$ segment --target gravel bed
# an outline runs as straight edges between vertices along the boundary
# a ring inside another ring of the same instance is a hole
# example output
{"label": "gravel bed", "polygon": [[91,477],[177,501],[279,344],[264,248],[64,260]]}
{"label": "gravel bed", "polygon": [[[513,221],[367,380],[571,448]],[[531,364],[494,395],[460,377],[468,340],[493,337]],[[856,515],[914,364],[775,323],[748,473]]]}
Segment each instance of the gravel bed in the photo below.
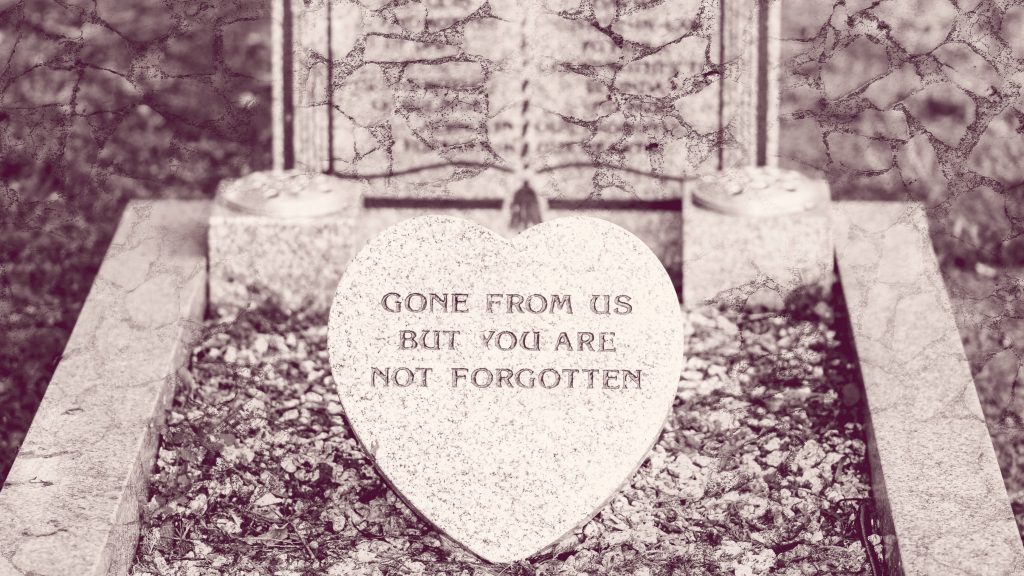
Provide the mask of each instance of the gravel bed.
{"label": "gravel bed", "polygon": [[687,360],[673,412],[657,445],[627,486],[597,516],[549,552],[511,566],[488,566],[449,542],[416,517],[381,480],[352,437],[335,394],[326,353],[326,315],[285,312],[269,303],[257,310],[209,320],[204,340],[193,352],[191,378],[179,387],[162,441],[146,507],[133,574],[187,575],[428,574],[624,574],[647,575],[870,574],[858,528],[857,511],[868,490],[859,380],[851,365],[848,333],[835,331],[842,309],[810,297],[784,314],[717,310],[687,311]]}

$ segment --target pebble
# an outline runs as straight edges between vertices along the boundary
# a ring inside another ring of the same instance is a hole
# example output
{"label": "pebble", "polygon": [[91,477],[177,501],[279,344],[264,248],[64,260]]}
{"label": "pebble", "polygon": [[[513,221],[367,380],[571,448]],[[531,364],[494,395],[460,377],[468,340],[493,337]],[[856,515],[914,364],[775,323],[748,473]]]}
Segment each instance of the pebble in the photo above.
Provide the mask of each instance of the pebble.
{"label": "pebble", "polygon": [[269,349],[269,340],[265,336],[261,335],[254,340],[253,345],[253,349],[257,355],[261,355],[265,354]]}

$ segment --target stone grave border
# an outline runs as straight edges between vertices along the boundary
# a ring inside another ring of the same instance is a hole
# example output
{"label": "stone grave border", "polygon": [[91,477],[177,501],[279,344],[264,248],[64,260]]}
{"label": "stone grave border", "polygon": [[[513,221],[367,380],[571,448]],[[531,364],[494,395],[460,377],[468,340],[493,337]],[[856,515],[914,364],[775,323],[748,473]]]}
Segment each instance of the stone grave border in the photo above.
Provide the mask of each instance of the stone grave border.
{"label": "stone grave border", "polygon": [[159,432],[173,397],[180,370],[186,366],[201,326],[206,305],[207,278],[206,233],[210,202],[161,200],[129,202],[30,428],[0,494],[0,576],[126,575],[132,565],[139,537],[139,511],[146,498],[146,487],[159,442]]}
{"label": "stone grave border", "polygon": [[[133,560],[139,536],[139,514],[166,410],[198,332],[206,302],[209,201],[134,201],[129,204],[41,405],[0,496],[0,576],[127,575]],[[844,202],[832,204],[836,225],[836,261],[849,307],[868,405],[868,454],[891,574],[1024,574],[1024,553],[928,234],[924,212],[917,204]]]}

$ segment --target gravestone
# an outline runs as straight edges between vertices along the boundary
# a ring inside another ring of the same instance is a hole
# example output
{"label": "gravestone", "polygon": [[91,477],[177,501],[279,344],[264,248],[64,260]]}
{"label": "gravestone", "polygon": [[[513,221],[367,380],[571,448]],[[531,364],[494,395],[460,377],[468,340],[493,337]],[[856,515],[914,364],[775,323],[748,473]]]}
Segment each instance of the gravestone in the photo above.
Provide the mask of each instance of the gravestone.
{"label": "gravestone", "polygon": [[636,470],[659,435],[674,400],[683,358],[682,319],[672,284],[657,257],[634,235],[606,221],[581,217],[559,219],[533,227],[510,241],[464,219],[427,215],[402,222],[371,240],[350,264],[338,286],[329,321],[329,347],[333,375],[352,430],[389,483],[409,505],[446,534],[489,562],[511,562],[538,552],[592,517]]}
{"label": "gravestone", "polygon": [[778,2],[753,3],[737,0],[666,0],[660,3],[481,0],[437,0],[407,3],[293,0],[275,4],[275,168],[346,174],[403,174],[401,178],[371,179],[372,194],[503,198],[503,190],[480,190],[473,181],[488,167],[514,172],[547,197],[591,197],[616,188],[643,200],[677,196],[679,191],[656,177],[774,162],[777,146],[777,86],[771,69],[777,60]]}

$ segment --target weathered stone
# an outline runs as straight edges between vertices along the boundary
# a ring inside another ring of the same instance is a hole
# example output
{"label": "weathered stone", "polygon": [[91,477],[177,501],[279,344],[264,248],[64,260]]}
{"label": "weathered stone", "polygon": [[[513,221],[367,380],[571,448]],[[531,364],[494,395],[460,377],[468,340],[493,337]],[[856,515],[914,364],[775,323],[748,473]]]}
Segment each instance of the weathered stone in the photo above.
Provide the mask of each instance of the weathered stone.
{"label": "weathered stone", "polygon": [[428,0],[424,3],[426,7],[426,26],[429,32],[446,29],[465,19],[475,12],[484,4],[485,0]]}
{"label": "weathered stone", "polygon": [[356,45],[362,34],[362,11],[354,9],[349,3],[341,0],[326,0],[333,3],[331,13],[331,45],[332,57],[336,60],[344,59]]}
{"label": "weathered stone", "polygon": [[[753,36],[758,19],[737,1],[721,8],[710,0],[681,0],[638,6],[595,3],[494,0],[369,3],[356,10],[341,1],[292,2],[293,30],[292,108],[287,112],[281,98],[285,78],[274,72],[275,166],[285,165],[285,138],[291,139],[295,167],[317,171],[384,172],[446,162],[497,163],[522,175],[567,163],[605,165],[603,178],[645,199],[665,187],[656,178],[612,173],[611,166],[659,175],[683,165],[688,170],[747,165],[759,159],[772,164],[778,154],[775,88],[769,85],[766,122],[757,121],[759,61]],[[593,169],[588,176],[581,167],[554,179],[567,190],[577,184],[585,188],[573,194],[587,196],[599,190]],[[440,167],[425,181],[418,176],[366,183],[375,193],[417,181],[446,189]],[[770,31],[768,63],[777,60],[777,6],[774,2],[765,13]],[[327,79],[326,8],[332,13],[333,78]],[[720,52],[726,43],[734,49],[729,65],[722,69]],[[725,148],[716,157],[714,135],[724,134]],[[283,42],[285,27],[275,24],[275,48]],[[365,46],[361,61],[348,47]],[[613,30],[596,27],[588,11]],[[316,127],[334,125],[333,136]],[[734,24],[726,34],[723,17]],[[465,168],[448,171],[466,177]]]}
{"label": "weathered stone", "polygon": [[987,98],[1002,90],[1004,82],[996,68],[967,44],[960,42],[950,42],[942,45],[934,51],[935,57],[944,65],[947,76],[961,87],[975,94]]}
{"label": "weathered stone", "polygon": [[609,26],[616,16],[617,14],[617,4],[616,0],[593,0],[593,8],[595,17],[599,24],[605,27]]}
{"label": "weathered stone", "polygon": [[695,20],[699,12],[701,0],[669,0],[649,8],[641,8],[620,16],[611,29],[621,35],[624,39],[654,47],[658,47],[678,39],[691,32]]}
{"label": "weathered stone", "polygon": [[822,79],[827,97],[831,100],[839,99],[867,84],[887,72],[889,68],[889,62],[885,48],[865,36],[859,36],[850,43],[833,54],[822,70]]}
{"label": "weathered stone", "polygon": [[827,141],[830,157],[844,166],[851,169],[862,171],[877,171],[886,170],[892,166],[892,149],[886,142],[854,134],[838,132],[828,134]]}
{"label": "weathered stone", "polygon": [[929,207],[934,206],[944,201],[948,196],[948,183],[928,135],[921,134],[907,141],[898,154],[898,166],[904,183],[915,198],[923,202]]}
{"label": "weathered stone", "polygon": [[327,0],[286,0],[292,3],[291,9],[293,14],[293,39],[295,43],[295,52],[294,57],[296,68],[301,68],[311,62],[323,61],[329,52],[328,33],[328,9]]}
{"label": "weathered stone", "polygon": [[825,145],[823,132],[819,123],[813,118],[783,118],[781,130],[787,135],[782,144],[781,152],[784,158],[789,158],[807,166],[824,166],[828,160],[827,150]]}
{"label": "weathered stone", "polygon": [[521,46],[519,41],[522,31],[520,23],[501,20],[491,18],[472,20],[464,26],[464,49],[466,53],[482,57],[495,62],[501,62],[519,53]]}
{"label": "weathered stone", "polygon": [[769,217],[802,212],[825,206],[830,200],[830,189],[824,181],[808,178],[797,171],[781,170],[775,167],[749,167],[745,169],[730,169],[707,175],[697,180],[692,187],[692,200],[695,205],[720,213],[741,216]]}
{"label": "weathered stone", "polygon": [[[421,141],[434,150],[441,152],[452,147],[476,141],[483,142],[486,136],[485,96],[475,93],[464,94],[444,89],[422,89],[404,84],[400,89],[401,96],[397,103],[398,114],[392,118],[392,126],[402,121],[402,117],[414,134],[409,137]],[[407,160],[414,162],[418,159],[414,156]],[[398,143],[398,135],[392,131]]]}
{"label": "weathered stone", "polygon": [[[391,137],[394,142],[390,150],[391,169],[397,171],[411,170],[425,166],[446,164],[445,158],[441,154],[434,143],[427,142],[425,137],[415,133],[408,120],[397,115],[390,118]],[[410,176],[422,180],[436,181],[452,177],[456,168],[449,166],[435,171],[426,172]],[[409,119],[413,121],[423,122],[423,117]]]}
{"label": "weathered stone", "polygon": [[888,571],[892,574],[1017,574],[1024,565],[1024,552],[950,304],[928,232],[928,220],[923,210],[915,204],[883,202],[843,202],[833,205],[836,225],[836,256],[870,415],[868,433],[868,448],[872,464],[873,492],[881,519]]}
{"label": "weathered stone", "polygon": [[476,62],[462,62],[455,61],[433,64],[412,64],[405,68],[404,79],[425,88],[469,88],[481,85],[484,81],[484,72],[481,64]]}
{"label": "weathered stone", "polygon": [[[255,173],[222,186],[210,218],[209,241],[210,267],[210,302],[215,307],[245,308],[261,297],[273,296],[287,307],[296,308],[306,303],[324,307],[330,301],[332,288],[340,277],[348,260],[357,248],[352,232],[360,208],[361,198],[356,183],[326,176],[284,172],[280,173]],[[230,198],[240,197],[238,206],[228,205]],[[327,209],[328,200],[333,208]]]}
{"label": "weathered stone", "polygon": [[673,174],[704,174],[712,172],[718,169],[719,165],[717,154],[712,145],[693,145],[685,140],[674,140],[665,145],[664,152],[665,172]]}
{"label": "weathered stone", "polygon": [[831,17],[835,6],[831,0],[811,0],[805,2],[783,4],[782,37],[786,39],[805,40],[815,37]]}
{"label": "weathered stone", "polygon": [[575,118],[585,121],[593,121],[615,110],[615,104],[611,100],[608,87],[603,83],[590,77],[571,72],[555,71],[545,74],[533,80],[534,85],[530,93],[531,104],[563,116]]}
{"label": "weathered stone", "polygon": [[417,34],[424,31],[426,24],[426,6],[420,2],[412,2],[393,7],[390,9],[394,13],[397,20],[403,29],[413,34]]}
{"label": "weathered stone", "polygon": [[[783,300],[802,288],[810,286],[831,287],[833,252],[828,202],[815,209],[775,216],[743,216],[720,213],[695,205],[691,199],[696,193],[695,186],[724,186],[726,181],[716,184],[712,175],[696,181],[688,190],[683,210],[683,301],[688,306],[698,306],[706,304],[743,305],[751,295],[765,289],[776,292],[780,298],[765,298],[764,292],[757,298],[760,303]],[[807,185],[828,188],[827,182],[808,180]]]}
{"label": "weathered stone", "polygon": [[406,38],[406,31],[400,23],[397,14],[393,19],[387,11],[367,11],[363,10],[361,16],[361,23],[360,36],[369,36],[374,35]]}
{"label": "weathered stone", "polygon": [[906,194],[905,187],[898,169],[894,167],[881,173],[854,173],[846,175],[845,180],[836,186],[843,186],[843,190],[855,190],[856,194],[871,198],[900,198]]}
{"label": "weathered stone", "polygon": [[[488,112],[493,116],[506,112],[508,108],[516,106],[521,108],[524,100],[527,96],[527,89],[530,85],[524,85],[523,79],[519,71],[499,70],[494,70],[490,72],[488,80],[485,86],[488,104]],[[513,123],[518,124],[522,122],[522,113],[518,112]]]}
{"label": "weathered stone", "polygon": [[718,113],[720,94],[720,87],[717,83],[711,85],[696,93],[683,96],[675,101],[675,107],[684,121],[700,134],[709,134],[719,130],[719,120]]}
{"label": "weathered stone", "polygon": [[363,126],[371,126],[386,122],[390,116],[393,106],[393,100],[391,91],[385,79],[382,68],[376,64],[365,64],[354,71],[347,77],[335,91],[335,103],[342,113],[351,117],[359,124]]}
{"label": "weathered stone", "polygon": [[804,84],[788,85],[781,96],[780,107],[780,115],[784,117],[791,115],[796,112],[809,111],[820,111],[825,101],[824,95],[820,88]]}
{"label": "weathered stone", "polygon": [[588,128],[568,120],[556,114],[549,113],[539,109],[531,116],[538,135],[539,143],[535,151],[537,164],[549,166],[573,162],[585,161],[588,157],[584,148],[584,142],[593,135]]}
{"label": "weathered stone", "polygon": [[958,10],[947,0],[884,0],[871,9],[880,21],[887,23],[892,38],[909,53],[913,55],[926,53],[938,47],[946,38],[950,31]]}
{"label": "weathered stone", "polygon": [[580,4],[580,0],[542,0],[543,7],[549,11],[554,12],[562,12],[572,10],[578,8]]}
{"label": "weathered stone", "polygon": [[130,201],[27,435],[0,494],[0,575],[56,576],[94,574],[127,575],[134,559],[139,530],[140,499],[144,499],[146,478],[157,449],[158,433],[171,399],[178,374],[199,334],[206,295],[206,261],[203,238],[209,211],[209,202]]}
{"label": "weathered stone", "polygon": [[453,539],[490,562],[514,562],[541,551],[597,513],[644,460],[660,431],[674,399],[683,357],[682,324],[674,289],[658,260],[638,238],[604,220],[562,217],[533,227],[510,241],[463,219],[432,216],[404,221],[371,240],[350,264],[338,287],[328,327],[331,366],[348,423],[376,466],[412,508]]}
{"label": "weathered stone", "polygon": [[973,100],[962,90],[952,83],[941,83],[929,85],[906,100],[906,106],[913,116],[918,119],[931,134],[949,146],[957,146],[965,135],[968,128],[975,120],[976,106]]}
{"label": "weathered stone", "polygon": [[351,120],[347,117],[339,114],[334,116],[333,121],[333,132],[334,136],[332,153],[334,159],[349,163],[353,161],[357,156],[356,149],[356,129],[366,132],[366,129],[358,126]]}
{"label": "weathered stone", "polygon": [[531,28],[525,31],[528,43],[536,55],[566,64],[601,66],[611,64],[619,61],[623,53],[610,37],[585,22],[577,20],[570,20],[546,14],[537,14],[531,24]]}

